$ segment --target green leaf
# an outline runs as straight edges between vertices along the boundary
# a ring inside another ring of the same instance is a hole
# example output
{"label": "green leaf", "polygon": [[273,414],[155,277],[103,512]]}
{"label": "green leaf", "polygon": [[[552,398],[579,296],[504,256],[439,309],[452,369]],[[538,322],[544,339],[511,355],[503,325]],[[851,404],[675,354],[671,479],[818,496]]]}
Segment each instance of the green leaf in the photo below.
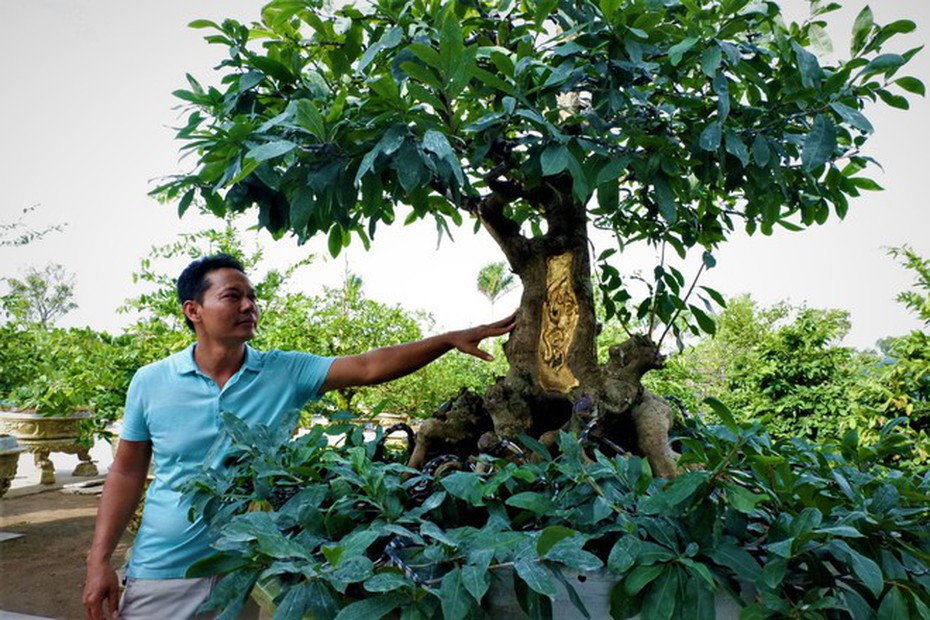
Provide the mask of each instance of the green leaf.
{"label": "green leaf", "polygon": [[544,556],[555,544],[564,539],[577,535],[577,531],[564,526],[557,525],[544,528],[540,534],[536,544],[537,552],[540,556]]}
{"label": "green leaf", "polygon": [[853,527],[842,525],[835,526],[831,526],[817,529],[816,532],[820,534],[824,534],[832,536],[840,536],[848,538],[863,538],[864,536],[860,531]]}
{"label": "green leaf", "polygon": [[421,535],[438,541],[445,545],[455,548],[459,546],[457,541],[453,540],[448,536],[435,524],[429,521],[424,521],[421,526],[420,531]]}
{"label": "green leaf", "polygon": [[739,159],[743,167],[748,166],[750,157],[749,152],[745,144],[738,134],[730,131],[727,131],[725,135],[725,148],[727,152]]}
{"label": "green leaf", "polygon": [[194,29],[200,29],[211,28],[215,29],[220,30],[220,26],[214,22],[209,20],[203,19],[198,19],[189,23],[187,27]]}
{"label": "green leaf", "polygon": [[308,595],[309,601],[308,608],[313,617],[322,618],[329,618],[337,616],[337,604],[330,589],[323,583],[315,581],[310,584]]}
{"label": "green leaf", "polygon": [[380,593],[393,591],[411,585],[411,581],[402,574],[397,572],[380,572],[365,581],[363,585],[366,591],[374,593]]}
{"label": "green leaf", "polygon": [[646,593],[643,605],[643,612],[647,617],[664,620],[674,618],[680,579],[678,572],[673,566],[663,571]]}
{"label": "green leaf", "polygon": [[359,62],[357,67],[357,71],[362,72],[374,59],[382,50],[394,48],[403,40],[403,29],[399,26],[394,26],[385,32],[380,39],[369,47]]}
{"label": "green leaf", "polygon": [[660,214],[664,220],[670,224],[675,224],[678,219],[678,205],[674,194],[665,178],[660,176],[653,179],[654,191]]}
{"label": "green leaf", "polygon": [[186,191],[179,202],[178,207],[178,218],[182,217],[187,210],[191,204],[196,193],[196,189],[191,189]]}
{"label": "green leaf", "polygon": [[441,60],[438,52],[433,48],[421,43],[413,43],[406,48],[414,54],[417,58],[433,68],[437,69],[441,69]]}
{"label": "green leaf", "polygon": [[768,499],[765,495],[755,493],[745,488],[734,483],[724,483],[724,487],[727,491],[727,495],[730,502],[733,507],[740,512],[745,513],[749,513],[753,511],[759,503]]}
{"label": "green leaf", "polygon": [[476,601],[480,602],[486,593],[489,587],[491,578],[488,570],[484,567],[472,565],[467,565],[462,568],[462,573],[461,577],[463,585]]}
{"label": "green leaf", "polygon": [[705,403],[709,405],[714,412],[720,419],[725,426],[734,433],[738,432],[739,427],[738,426],[733,415],[725,404],[715,397],[709,397],[704,400]]}
{"label": "green leaf", "polygon": [[882,28],[882,34],[906,34],[915,31],[917,27],[914,21],[903,19],[901,20],[897,20],[883,27]]}
{"label": "green leaf", "polygon": [[449,494],[457,498],[476,505],[482,494],[480,486],[481,480],[476,474],[469,472],[454,472],[441,478],[440,482]]}
{"label": "green leaf", "polygon": [[640,540],[633,535],[627,534],[619,538],[611,550],[608,559],[608,568],[615,573],[622,573],[628,570],[635,564],[641,548]]}
{"label": "green leaf", "polygon": [[586,539],[582,536],[575,536],[558,541],[545,555],[545,559],[560,563],[581,572],[587,572],[600,569],[604,564],[598,557],[582,548]]}
{"label": "green leaf", "polygon": [[274,158],[279,157],[292,151],[297,148],[297,144],[287,140],[278,140],[280,141],[269,142],[253,148],[246,153],[246,157],[257,162],[262,162]]}
{"label": "green leaf", "polygon": [[884,188],[872,179],[864,177],[853,177],[848,180],[856,187],[868,191],[882,191]]}
{"label": "green leaf", "polygon": [[755,582],[761,574],[762,568],[757,560],[744,548],[728,540],[724,540],[715,548],[707,553],[716,564],[729,570],[749,582]]}
{"label": "green leaf", "polygon": [[920,80],[914,77],[907,76],[897,79],[894,83],[906,91],[915,94],[922,96],[926,96],[926,89],[924,83]]}
{"label": "green leaf", "polygon": [[631,160],[630,156],[614,157],[599,170],[596,183],[599,185],[620,177],[627,168]]}
{"label": "green leaf", "polygon": [[808,32],[811,44],[814,48],[816,50],[822,54],[832,54],[834,50],[832,42],[826,30],[822,27],[816,24],[811,24]]}
{"label": "green leaf", "polygon": [[641,612],[642,605],[642,597],[632,597],[627,594],[624,586],[624,582],[620,581],[615,584],[611,589],[610,594],[610,617],[616,619],[631,618]]}
{"label": "green leaf", "polygon": [[549,576],[546,571],[538,561],[527,559],[525,560],[519,560],[514,563],[514,568],[521,579],[534,591],[551,599],[554,599],[557,593],[556,587]]}
{"label": "green leaf", "polygon": [[888,105],[897,109],[907,110],[910,106],[909,103],[905,97],[899,95],[895,95],[884,89],[880,89],[876,91],[880,99]]}
{"label": "green leaf", "polygon": [[185,576],[188,578],[211,576],[233,572],[247,565],[248,560],[241,556],[235,556],[224,553],[215,553],[207,557],[194,563],[188,570]]}
{"label": "green leaf", "polygon": [[698,40],[696,37],[689,37],[680,41],[668,49],[668,57],[672,66],[676,66],[681,62],[683,55],[693,47]]}
{"label": "green leaf", "polygon": [[633,570],[624,581],[624,586],[628,595],[634,596],[661,574],[665,568],[665,564],[658,564],[645,566],[641,565],[633,569]]}
{"label": "green leaf", "polygon": [[852,55],[858,55],[865,45],[874,24],[874,16],[869,6],[864,7],[855,20],[852,31],[851,49]]}
{"label": "green leaf", "polygon": [[705,286],[700,286],[699,288],[705,291],[713,300],[716,304],[722,308],[725,308],[727,305],[726,301],[722,294],[716,290]]}
{"label": "green leaf", "polygon": [[768,140],[761,134],[757,134],[752,144],[753,159],[760,168],[767,168],[770,161],[771,151],[768,145]]}
{"label": "green leaf", "polygon": [[837,146],[836,137],[836,126],[828,116],[821,114],[816,117],[810,132],[805,140],[801,155],[801,159],[805,170],[809,172],[821,166],[831,159]]}
{"label": "green leaf", "polygon": [[417,63],[410,61],[400,63],[400,68],[412,77],[426,85],[431,87],[437,90],[441,90],[442,86],[441,80],[435,74],[432,70]]}
{"label": "green leaf", "polygon": [[443,618],[451,620],[461,620],[467,616],[472,606],[468,592],[463,583],[460,569],[455,568],[443,577],[439,591]]}
{"label": "green leaf", "polygon": [[782,557],[776,557],[765,564],[760,577],[761,582],[771,590],[777,590],[783,581],[787,572],[789,559]]}
{"label": "green leaf", "polygon": [[378,620],[407,601],[409,597],[406,593],[392,592],[374,597],[364,599],[352,603],[341,609],[334,620]]}
{"label": "green leaf", "polygon": [[722,55],[722,50],[718,45],[713,44],[703,52],[701,62],[701,69],[703,73],[709,77],[713,77],[716,75],[721,63]]}
{"label": "green leaf", "polygon": [[717,122],[722,124],[726,120],[729,115],[731,107],[729,88],[729,82],[724,72],[719,70],[713,81],[713,89],[717,97],[717,103],[718,115]]}
{"label": "green leaf", "polygon": [[779,541],[766,544],[765,547],[770,553],[781,558],[790,559],[793,555],[796,541],[794,537],[792,537]]}
{"label": "green leaf", "polygon": [[[853,573],[869,590],[875,597],[879,597],[884,587],[884,579],[882,570],[876,562],[860,553],[843,540],[833,539],[828,546],[835,555],[846,559]],[[857,538],[862,536],[857,530]],[[818,531],[823,533],[823,529]]]}
{"label": "green leaf", "polygon": [[872,133],[874,129],[872,125],[864,115],[860,111],[839,103],[832,103],[830,106],[845,122],[857,129],[866,133]]}
{"label": "green leaf", "polygon": [[795,41],[792,44],[798,67],[801,73],[801,80],[803,85],[807,88],[817,88],[822,80],[823,76],[823,71],[816,56],[805,49]]}
{"label": "green leaf", "polygon": [[569,162],[570,153],[567,147],[561,144],[549,144],[543,151],[540,157],[540,163],[543,176],[552,176],[560,173],[567,169]]}
{"label": "green leaf", "polygon": [[699,139],[699,144],[700,148],[706,151],[714,151],[719,148],[723,135],[720,123],[716,121],[714,121],[707,126],[703,131]]}
{"label": "green leaf", "polygon": [[333,225],[329,232],[328,241],[328,250],[333,258],[338,257],[343,246],[343,229],[338,225]]}
{"label": "green leaf", "polygon": [[892,586],[882,599],[877,612],[877,620],[909,620],[910,618],[905,600],[899,588]]}
{"label": "green leaf", "polygon": [[321,140],[326,140],[326,131],[325,120],[313,102],[307,99],[299,99],[296,104],[297,110],[296,115],[296,119],[299,125]]}
{"label": "green leaf", "polygon": [[542,493],[534,492],[522,492],[509,497],[505,502],[507,505],[521,508],[540,515],[547,515],[556,510],[556,506],[548,496]]}
{"label": "green leaf", "polygon": [[452,148],[446,136],[442,133],[431,129],[426,131],[422,142],[422,146],[425,151],[434,153],[449,165],[458,184],[461,186],[465,185],[464,175],[458,158]]}
{"label": "green leaf", "polygon": [[862,72],[864,76],[871,75],[878,73],[888,73],[904,65],[906,61],[903,56],[896,54],[889,53],[879,55],[874,59],[864,68]]}
{"label": "green leaf", "polygon": [[311,584],[307,582],[294,584],[285,589],[284,596],[277,604],[274,611],[273,620],[288,620],[294,618],[302,618],[309,609],[311,604],[310,595]]}

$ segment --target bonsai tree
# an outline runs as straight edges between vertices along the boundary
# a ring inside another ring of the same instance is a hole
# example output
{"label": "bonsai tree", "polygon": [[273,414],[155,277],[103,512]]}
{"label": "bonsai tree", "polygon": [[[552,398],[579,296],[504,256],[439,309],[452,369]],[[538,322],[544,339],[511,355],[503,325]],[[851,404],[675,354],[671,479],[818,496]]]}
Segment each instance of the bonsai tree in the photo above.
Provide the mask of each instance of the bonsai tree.
{"label": "bonsai tree", "polygon": [[[355,237],[367,246],[383,224],[433,218],[441,235],[468,218],[492,236],[523,288],[516,328],[505,347],[510,372],[484,395],[465,394],[422,427],[413,464],[419,465],[444,452],[462,453],[531,435],[551,446],[558,429],[588,428],[605,449],[628,445],[632,420],[642,449],[658,475],[674,476],[675,462],[665,440],[672,412],[641,385],[643,374],[664,364],[655,333],[713,332],[713,318],[689,299],[696,286],[664,258],[701,253],[701,271],[714,265],[713,251],[737,232],[770,234],[779,227],[797,231],[847,214],[851,199],[879,185],[863,174],[871,160],[863,150],[873,130],[863,111],[872,101],[906,109],[905,92],[924,94],[921,81],[898,74],[919,49],[898,54],[882,51],[891,40],[916,28],[906,19],[881,26],[865,8],[854,22],[849,58],[826,64],[811,49],[826,38],[824,16],[840,6],[813,1],[809,20],[787,25],[776,1],[678,0],[495,2],[435,2],[379,0],[360,6],[329,7],[318,1],[269,1],[255,23],[195,21],[191,26],[211,30],[207,40],[228,50],[219,87],[206,87],[189,75],[190,88],[175,93],[191,107],[177,138],[196,165],[153,190],[163,200],[177,200],[181,215],[197,200],[218,216],[254,209],[259,225],[278,237],[290,232],[301,241],[324,234],[334,256]],[[608,318],[644,321],[649,332],[613,346],[607,364],[596,359],[595,269]],[[639,242],[654,246],[662,257],[646,297],[635,296],[622,272],[624,249]],[[590,229],[608,230],[617,244],[592,258]],[[702,287],[701,294],[721,302],[716,291]]]}

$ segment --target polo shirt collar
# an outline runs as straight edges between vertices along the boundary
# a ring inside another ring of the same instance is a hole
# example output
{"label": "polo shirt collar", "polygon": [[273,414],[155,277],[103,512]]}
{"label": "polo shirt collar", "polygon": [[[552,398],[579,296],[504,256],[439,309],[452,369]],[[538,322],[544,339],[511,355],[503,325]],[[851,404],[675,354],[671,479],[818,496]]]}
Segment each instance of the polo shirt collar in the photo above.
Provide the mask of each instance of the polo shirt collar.
{"label": "polo shirt collar", "polygon": [[[196,343],[190,345],[176,355],[176,367],[178,374],[183,374],[198,373],[200,371],[194,359],[194,350]],[[262,365],[262,354],[247,344],[245,346],[245,358],[241,370],[247,370],[255,372],[260,372]]]}

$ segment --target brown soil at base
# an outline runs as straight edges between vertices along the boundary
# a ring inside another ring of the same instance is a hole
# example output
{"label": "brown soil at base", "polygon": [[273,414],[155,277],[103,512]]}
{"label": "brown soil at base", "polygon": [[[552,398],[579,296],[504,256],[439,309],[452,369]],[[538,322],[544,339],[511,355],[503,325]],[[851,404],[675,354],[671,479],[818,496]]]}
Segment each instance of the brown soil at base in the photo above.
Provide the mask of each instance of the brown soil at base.
{"label": "brown soil at base", "polygon": [[[54,491],[0,499],[0,531],[23,534],[21,537],[0,542],[0,610],[68,620],[85,618],[81,601],[85,574],[85,555],[91,541],[99,497],[92,495],[72,495]],[[114,567],[122,563],[131,538],[126,536],[114,555]]]}

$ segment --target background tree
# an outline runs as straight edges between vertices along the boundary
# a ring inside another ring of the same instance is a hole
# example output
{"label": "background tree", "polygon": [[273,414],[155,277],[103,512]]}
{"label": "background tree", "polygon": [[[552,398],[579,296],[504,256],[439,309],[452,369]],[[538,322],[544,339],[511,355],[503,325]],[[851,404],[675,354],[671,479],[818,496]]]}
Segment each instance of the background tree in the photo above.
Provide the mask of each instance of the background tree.
{"label": "background tree", "polygon": [[491,305],[491,313],[493,317],[495,302],[501,297],[513,289],[516,285],[513,274],[509,272],[506,263],[502,262],[494,262],[486,265],[480,269],[477,278],[477,288],[489,301]]}
{"label": "background tree", "polygon": [[22,210],[22,213],[17,220],[10,222],[0,222],[0,247],[19,246],[26,245],[39,239],[52,232],[56,232],[62,230],[65,225],[52,225],[38,229],[29,227],[25,221],[29,214],[37,209],[37,205],[33,205]]}
{"label": "background tree", "polygon": [[4,278],[9,290],[0,300],[4,311],[15,321],[37,324],[43,328],[51,327],[55,322],[77,307],[74,297],[75,276],[67,271],[64,266],[56,263],[49,263],[43,268],[29,267],[22,273],[22,279]]}
{"label": "background tree", "polygon": [[[906,19],[881,27],[866,8],[854,22],[850,57],[827,65],[810,50],[826,36],[823,17],[840,5],[812,3],[812,16],[801,24],[785,24],[777,2],[748,0],[479,2],[412,2],[388,0],[330,10],[318,2],[269,1],[256,24],[198,21],[191,25],[212,30],[207,40],[227,48],[219,88],[205,87],[189,75],[190,88],[175,93],[192,107],[178,137],[197,165],[154,190],[184,213],[198,195],[216,215],[256,208],[260,225],[279,237],[290,230],[300,241],[325,233],[334,256],[354,237],[368,245],[380,225],[395,222],[399,205],[410,206],[405,219],[433,218],[441,235],[468,216],[491,234],[524,287],[516,327],[506,347],[510,373],[484,401],[498,435],[511,438],[536,426],[559,426],[584,395],[595,399],[600,417],[609,427],[644,403],[640,376],[663,363],[649,339],[629,341],[606,365],[597,363],[592,262],[596,264],[607,314],[629,320],[627,301],[652,330],[663,323],[673,332],[715,329],[705,309],[691,302],[690,293],[717,298],[715,291],[695,288],[665,257],[702,253],[701,271],[714,265],[713,250],[735,231],[769,234],[777,227],[799,230],[847,214],[849,199],[879,186],[862,173],[870,159],[861,151],[873,130],[862,110],[873,100],[906,109],[905,91],[924,94],[923,83],[898,72],[919,49],[886,54],[888,41],[916,27]],[[624,250],[632,243],[650,243],[662,257],[647,297],[633,300],[620,271]],[[609,230],[618,245],[590,258],[589,226]]]}
{"label": "background tree", "polygon": [[914,274],[915,278],[912,288],[899,294],[898,300],[919,317],[924,327],[903,336],[884,339],[880,344],[883,358],[869,369],[867,377],[855,397],[860,404],[862,422],[857,428],[864,437],[875,437],[883,424],[898,417],[904,418],[916,446],[919,460],[930,461],[930,335],[927,328],[930,324],[930,260],[919,255],[908,246],[889,249],[889,254],[898,259],[900,263]]}

